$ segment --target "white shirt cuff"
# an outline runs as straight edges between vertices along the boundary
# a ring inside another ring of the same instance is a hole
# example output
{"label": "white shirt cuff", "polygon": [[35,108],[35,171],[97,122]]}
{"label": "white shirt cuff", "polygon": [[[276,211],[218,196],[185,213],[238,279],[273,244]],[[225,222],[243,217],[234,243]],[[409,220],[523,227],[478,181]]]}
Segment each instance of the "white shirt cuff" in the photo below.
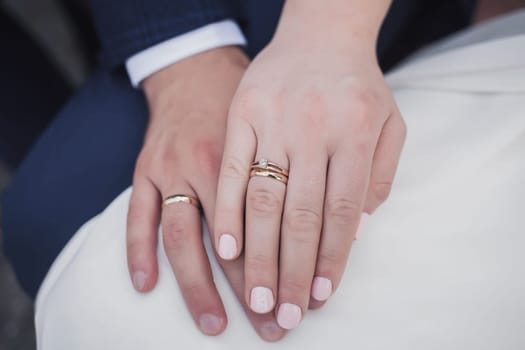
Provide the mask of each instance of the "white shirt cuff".
{"label": "white shirt cuff", "polygon": [[134,55],[126,60],[126,68],[131,81],[134,87],[138,87],[142,80],[156,72],[168,66],[193,55],[212,49],[224,46],[235,45],[246,45],[246,40],[237,24],[232,20],[225,20],[213,23],[181,35],[175,37],[153,46]]}

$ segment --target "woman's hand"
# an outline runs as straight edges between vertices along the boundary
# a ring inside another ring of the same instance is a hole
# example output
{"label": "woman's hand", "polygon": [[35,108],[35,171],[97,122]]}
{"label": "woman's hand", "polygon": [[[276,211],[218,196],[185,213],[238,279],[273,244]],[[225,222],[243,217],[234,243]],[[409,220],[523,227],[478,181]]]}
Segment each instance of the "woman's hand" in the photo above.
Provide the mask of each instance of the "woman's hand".
{"label": "woman's hand", "polygon": [[[176,193],[199,198],[207,223],[213,222],[219,169],[224,143],[227,113],[234,93],[249,61],[239,48],[228,47],[208,51],[179,62],[148,78],[143,85],[150,109],[150,120],[143,148],[137,161],[128,216],[127,248],[129,269],[134,286],[139,292],[147,292],[153,289],[159,276],[156,255],[158,225],[161,223],[164,248],[190,312],[200,330],[207,335],[217,335],[225,329],[227,321],[225,310],[215,285],[207,256],[203,245],[200,213],[197,207],[184,203],[175,203],[162,207],[163,199]],[[273,315],[261,316],[247,312],[257,332],[266,340],[275,341],[285,334],[277,325]],[[239,298],[243,300],[244,277],[242,261],[222,263],[223,269]]]}
{"label": "woman's hand", "polygon": [[[214,242],[219,255],[226,260],[238,258],[244,246],[245,272],[245,299],[253,311],[264,314],[276,309],[277,320],[282,328],[291,329],[297,326],[308,307],[319,307],[336,289],[341,279],[362,212],[372,212],[388,197],[405,137],[405,126],[393,97],[378,66],[375,51],[376,29],[348,27],[336,21],[341,17],[347,22],[366,21],[374,17],[369,13],[354,21],[350,12],[346,16],[342,8],[330,17],[322,12],[339,1],[288,0],[275,38],[250,66],[239,87],[230,110],[226,142],[218,188],[214,233]],[[251,163],[261,159],[269,160],[290,171],[287,185],[269,177],[250,177]],[[378,16],[377,30],[386,9]],[[328,22],[322,24],[324,16]]]}

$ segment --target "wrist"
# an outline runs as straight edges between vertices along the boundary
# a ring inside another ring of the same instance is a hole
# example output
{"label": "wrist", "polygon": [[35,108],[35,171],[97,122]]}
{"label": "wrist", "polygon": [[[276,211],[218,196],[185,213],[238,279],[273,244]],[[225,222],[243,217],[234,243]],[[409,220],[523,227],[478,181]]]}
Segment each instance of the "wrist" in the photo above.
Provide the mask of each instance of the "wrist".
{"label": "wrist", "polygon": [[[194,86],[193,82],[198,82],[207,80],[206,78],[213,79],[213,75],[217,74],[224,71],[227,72],[235,68],[245,70],[249,63],[249,60],[242,50],[236,46],[226,46],[206,51],[189,57],[173,64],[151,75],[143,81],[142,86],[150,109],[166,98],[170,100],[173,96],[173,91],[188,91]],[[199,79],[202,75],[206,79]]]}
{"label": "wrist", "polygon": [[294,40],[307,40],[313,44],[319,43],[326,44],[335,49],[344,48],[354,49],[359,48],[375,54],[375,49],[380,28],[392,0],[382,0],[371,2],[367,0],[329,0],[325,1],[311,0],[287,0],[277,30],[276,38],[282,37]]}

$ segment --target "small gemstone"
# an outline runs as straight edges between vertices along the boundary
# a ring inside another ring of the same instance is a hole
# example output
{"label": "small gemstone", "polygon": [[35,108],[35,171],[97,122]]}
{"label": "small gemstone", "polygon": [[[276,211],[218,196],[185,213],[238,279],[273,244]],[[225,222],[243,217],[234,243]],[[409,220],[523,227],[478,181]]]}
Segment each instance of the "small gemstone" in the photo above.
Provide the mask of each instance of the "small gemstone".
{"label": "small gemstone", "polygon": [[262,159],[259,161],[259,165],[262,167],[266,168],[268,165],[268,160],[264,159]]}

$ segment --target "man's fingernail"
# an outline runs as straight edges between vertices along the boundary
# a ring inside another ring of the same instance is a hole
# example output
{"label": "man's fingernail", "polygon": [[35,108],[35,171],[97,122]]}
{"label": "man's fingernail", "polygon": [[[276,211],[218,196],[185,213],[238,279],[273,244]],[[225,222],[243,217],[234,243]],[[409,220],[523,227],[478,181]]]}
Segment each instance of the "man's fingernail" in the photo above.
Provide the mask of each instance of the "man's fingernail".
{"label": "man's fingernail", "polygon": [[332,293],[332,283],[329,279],[321,277],[315,277],[313,281],[312,286],[311,294],[314,299],[320,301],[324,301],[328,299],[331,295]]}
{"label": "man's fingernail", "polygon": [[300,307],[296,305],[289,303],[284,303],[280,305],[277,317],[278,323],[282,329],[290,330],[296,328],[299,324],[302,318],[302,312]]}
{"label": "man's fingernail", "polygon": [[222,259],[229,260],[234,259],[237,254],[237,246],[235,238],[231,235],[227,234],[224,234],[220,237],[219,242],[219,255]]}
{"label": "man's fingernail", "polygon": [[207,313],[200,315],[199,322],[199,326],[203,333],[207,335],[216,335],[220,333],[222,329],[223,325],[223,323],[220,318],[212,314]]}
{"label": "man's fingernail", "polygon": [[359,239],[363,232],[366,227],[366,225],[370,216],[370,215],[366,213],[362,213],[360,220],[359,226],[354,239],[357,240]]}
{"label": "man's fingernail", "polygon": [[136,290],[141,291],[144,289],[147,279],[147,275],[145,272],[141,271],[137,271],[135,272],[134,273],[132,279],[133,284]]}
{"label": "man's fingernail", "polygon": [[262,324],[260,328],[260,332],[263,339],[267,341],[276,341],[280,339],[282,334],[282,331],[280,327],[274,322],[267,322],[263,324]]}
{"label": "man's fingernail", "polygon": [[260,314],[264,314],[270,312],[274,307],[274,299],[272,291],[268,288],[264,287],[255,287],[251,290],[250,301],[250,308],[255,312]]}

